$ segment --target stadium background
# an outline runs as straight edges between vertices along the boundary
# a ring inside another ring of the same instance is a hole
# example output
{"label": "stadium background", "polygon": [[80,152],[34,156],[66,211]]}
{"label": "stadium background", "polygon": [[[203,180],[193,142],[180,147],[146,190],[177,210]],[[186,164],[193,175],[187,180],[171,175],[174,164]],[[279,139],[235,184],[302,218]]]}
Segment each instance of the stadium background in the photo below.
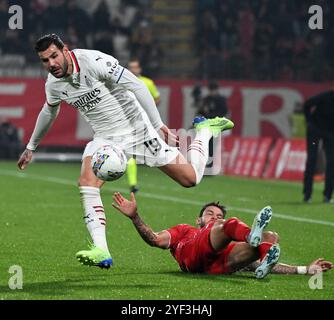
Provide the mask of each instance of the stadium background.
{"label": "stadium background", "polygon": [[[193,90],[195,86],[200,86],[205,97],[207,81],[214,80],[219,82],[221,94],[227,97],[228,106],[236,126],[218,156],[222,158],[225,174],[250,176],[260,165],[262,169],[253,177],[262,178],[300,180],[304,168],[305,150],[303,139],[303,116],[296,111],[309,96],[331,88],[333,84],[334,57],[334,10],[332,1],[316,1],[323,9],[323,30],[311,30],[308,26],[309,15],[308,10],[314,1],[283,0],[279,1],[267,0],[236,1],[230,0],[128,0],[82,1],[48,0],[14,1],[0,0],[0,116],[10,120],[20,131],[23,146],[27,143],[34,126],[36,117],[44,101],[44,82],[46,76],[33,50],[34,41],[42,34],[53,32],[59,34],[71,48],[92,48],[114,55],[124,65],[134,56],[141,60],[144,74],[154,79],[161,93],[160,112],[164,121],[173,129],[188,128],[196,112]],[[224,194],[224,200],[239,195],[239,183],[250,185],[242,191],[253,200],[259,195],[252,193],[253,183],[261,194],[257,202],[251,203],[254,210],[265,201],[276,204],[280,210],[294,214],[297,218],[312,221],[312,212],[316,209],[321,211],[314,228],[326,228],[318,232],[326,234],[321,243],[314,243],[308,254],[306,248],[300,256],[290,247],[291,262],[302,262],[317,257],[317,247],[325,247],[327,236],[332,235],[333,219],[329,214],[333,209],[326,207],[297,207],[301,199],[301,187],[299,183],[289,185],[273,180],[266,182],[231,177],[226,180],[216,176],[214,182],[207,179],[203,186],[178,196],[176,190],[170,197],[179,199],[168,205],[175,211],[180,210],[190,223],[193,216],[185,206],[197,193],[202,194],[203,202],[208,197],[203,188],[218,190],[227,186],[223,181],[236,186]],[[86,142],[90,140],[92,133],[73,108],[64,106],[54,126],[45,138],[36,155],[36,160],[78,160]],[[69,165],[71,170],[65,169],[66,165],[40,163],[26,175],[33,181],[48,181],[47,167],[52,168],[50,179],[68,187],[70,176],[75,183],[79,164]],[[161,173],[144,169],[140,174],[141,187],[149,208],[157,208],[157,203],[151,202],[149,191],[156,192],[155,177]],[[8,29],[8,7],[13,4],[23,7],[23,30]],[[7,190],[6,178],[22,180],[11,162],[1,162],[2,188]],[[175,215],[158,222],[151,217],[154,226],[163,228],[173,223],[183,223]],[[17,207],[5,200],[2,204],[2,211],[18,211]],[[245,297],[236,294],[235,298],[265,298],[265,295],[254,295],[251,290]],[[333,294],[323,290],[316,298],[333,299]],[[305,289],[297,298],[312,298],[312,291]],[[293,242],[293,227],[289,225],[292,234],[283,233]],[[190,296],[176,294],[170,298],[193,298]],[[120,181],[119,189],[126,190],[126,182]],[[153,294],[145,297],[165,298],[168,296]],[[88,298],[84,293],[67,297]],[[8,212],[8,220],[2,220],[2,228],[11,220]],[[166,188],[160,192],[164,195],[170,181],[164,180]],[[250,207],[240,200],[239,208]],[[146,298],[132,292],[132,298]],[[169,212],[159,208],[162,215],[168,216]],[[284,287],[277,297],[284,298]],[[205,292],[194,297],[207,298]],[[225,164],[234,162],[235,166],[227,168]],[[271,292],[268,298],[276,298],[275,293]],[[254,292],[258,289],[257,284],[252,283]],[[298,234],[299,241],[304,241],[302,234]],[[265,154],[258,157],[263,146]],[[281,191],[293,185],[293,190]],[[279,229],[285,229],[284,224],[278,224]],[[128,225],[128,234],[134,233]],[[268,193],[262,191],[264,187],[269,189]],[[5,298],[14,297],[10,292]],[[232,291],[236,283],[230,283]],[[37,177],[42,172],[46,177]],[[313,232],[312,223],[308,231]],[[115,298],[126,298],[121,294]],[[34,187],[44,188],[43,184]],[[298,285],[297,278],[292,281]]]}
{"label": "stadium background", "polygon": [[[161,104],[159,108],[163,121],[172,129],[189,128],[192,119],[196,114],[196,103],[193,91],[196,86],[201,88],[201,99],[207,94],[207,81],[217,80],[220,85],[220,93],[226,97],[231,117],[237,124],[233,132],[233,136],[250,137],[273,137],[265,161],[267,165],[278,138],[303,138],[305,127],[300,108],[306,98],[332,87],[333,62],[331,58],[334,52],[332,41],[333,27],[330,23],[333,13],[331,2],[320,1],[323,11],[323,30],[311,30],[308,26],[310,1],[204,1],[194,0],[173,2],[169,1],[130,0],[97,1],[55,0],[12,1],[0,0],[1,38],[0,83],[1,93],[0,114],[18,127],[23,144],[27,143],[33,129],[35,119],[45,98],[43,83],[46,76],[33,50],[34,41],[42,34],[52,32],[59,34],[71,48],[93,48],[115,55],[124,66],[131,57],[137,57],[142,63],[144,74],[154,79],[161,93]],[[92,136],[90,128],[73,108],[65,107],[53,129],[42,142],[40,151],[67,151],[67,153],[38,153],[35,159],[80,159],[79,153]],[[282,156],[288,171],[297,171],[285,176],[291,179],[301,179],[305,157],[304,143],[300,139],[299,149],[290,147],[299,154],[291,159]],[[21,5],[24,15],[24,26],[22,30],[12,30],[8,28],[8,7],[12,4]],[[318,174],[322,174],[323,166],[320,156]],[[250,159],[254,168],[258,159]],[[229,151],[225,149],[224,158],[229,157]],[[266,173],[262,171],[258,176],[266,177]],[[259,148],[260,142],[256,142],[255,150]]]}

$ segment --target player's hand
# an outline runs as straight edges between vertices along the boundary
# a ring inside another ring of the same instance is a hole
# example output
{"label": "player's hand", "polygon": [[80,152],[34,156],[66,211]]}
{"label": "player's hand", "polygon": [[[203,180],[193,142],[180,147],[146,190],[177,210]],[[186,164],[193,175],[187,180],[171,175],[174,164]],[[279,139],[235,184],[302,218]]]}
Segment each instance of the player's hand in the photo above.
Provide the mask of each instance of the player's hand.
{"label": "player's hand", "polygon": [[169,128],[165,125],[159,129],[162,136],[162,137],[167,144],[171,146],[175,146],[178,147],[179,145],[179,137],[172,133]]}
{"label": "player's hand", "polygon": [[31,161],[33,156],[33,151],[28,149],[25,149],[25,150],[20,157],[17,163],[18,168],[22,170],[24,170]]}
{"label": "player's hand", "polygon": [[132,191],[130,201],[123,197],[119,192],[115,192],[113,196],[113,200],[116,202],[111,205],[126,216],[132,219],[133,218],[137,215],[137,206],[134,194]]}
{"label": "player's hand", "polygon": [[333,263],[330,262],[323,259],[324,258],[320,258],[314,261],[307,267],[308,273],[309,274],[311,275],[316,274],[320,272],[324,272],[333,268]]}

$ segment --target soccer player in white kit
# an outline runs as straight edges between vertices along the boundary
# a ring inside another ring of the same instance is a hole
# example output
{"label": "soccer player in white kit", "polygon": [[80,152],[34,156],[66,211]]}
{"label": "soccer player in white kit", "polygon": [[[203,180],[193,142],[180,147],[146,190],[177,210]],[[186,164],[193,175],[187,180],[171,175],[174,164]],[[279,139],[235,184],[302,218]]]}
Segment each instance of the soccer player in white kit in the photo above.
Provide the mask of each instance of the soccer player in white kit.
{"label": "soccer player in white kit", "polygon": [[234,125],[230,120],[218,117],[214,119],[197,118],[194,123],[197,133],[187,152],[188,162],[176,147],[169,146],[159,135],[159,130],[166,140],[176,142],[177,138],[161,120],[153,99],[151,95],[143,82],[125,68],[121,66],[115,58],[99,51],[78,49],[70,51],[57,34],[48,34],[37,40],[35,48],[44,67],[49,73],[45,86],[46,101],[40,112],[33,132],[25,150],[18,161],[18,167],[24,170],[32,159],[33,153],[59,113],[61,101],[65,101],[77,109],[91,126],[95,134],[93,140],[87,144],[83,154],[79,185],[80,194],[84,211],[84,220],[94,243],[89,250],[80,251],[75,255],[82,264],[109,268],[112,264],[112,259],[107,245],[105,229],[106,219],[100,195],[100,189],[104,182],[98,179],[94,174],[91,167],[91,158],[94,152],[101,146],[106,144],[115,145],[122,149],[128,157],[135,156],[137,162],[144,163],[149,166],[157,167],[184,187],[193,187],[201,181],[208,157],[208,143],[212,136],[217,136],[223,130],[231,129]]}

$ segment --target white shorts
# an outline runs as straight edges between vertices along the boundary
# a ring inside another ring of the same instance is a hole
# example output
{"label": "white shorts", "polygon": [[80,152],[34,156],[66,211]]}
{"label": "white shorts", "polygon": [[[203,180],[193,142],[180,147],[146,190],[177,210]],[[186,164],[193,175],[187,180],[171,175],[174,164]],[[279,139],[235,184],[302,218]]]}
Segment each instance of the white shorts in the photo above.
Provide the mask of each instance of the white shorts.
{"label": "white shorts", "polygon": [[[173,162],[179,154],[178,148],[169,146],[156,134],[154,138],[129,148],[125,148],[118,144],[115,146],[123,150],[127,158],[134,156],[138,164],[145,164],[151,167],[160,167]],[[87,144],[82,156],[82,160],[88,156],[92,156],[95,151],[100,147],[107,144],[114,145],[115,143],[107,139],[99,138],[95,138]]]}

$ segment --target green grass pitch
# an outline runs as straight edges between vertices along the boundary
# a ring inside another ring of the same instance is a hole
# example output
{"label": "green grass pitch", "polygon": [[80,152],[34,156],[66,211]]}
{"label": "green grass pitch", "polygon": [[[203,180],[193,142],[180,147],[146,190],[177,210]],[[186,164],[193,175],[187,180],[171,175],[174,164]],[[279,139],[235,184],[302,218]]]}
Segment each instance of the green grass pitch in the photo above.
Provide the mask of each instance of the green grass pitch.
{"label": "green grass pitch", "polygon": [[[295,275],[270,275],[262,280],[255,280],[252,273],[238,273],[227,276],[218,276],[186,274],[180,271],[177,264],[168,251],[150,247],[142,241],[130,221],[111,207],[111,196],[113,191],[121,191],[128,195],[126,178],[105,185],[102,193],[107,219],[108,240],[115,266],[108,270],[79,265],[74,256],[77,251],[87,248],[88,238],[76,184],[80,168],[79,164],[32,163],[23,173],[17,170],[14,162],[0,162],[0,223],[1,245],[0,274],[0,299],[143,299],[198,300],[216,299],[334,299],[334,269],[323,275],[323,288],[314,290],[309,287],[309,276]],[[301,183],[259,180],[225,176],[205,177],[199,186],[189,189],[182,188],[157,169],[138,167],[140,192],[137,197],[140,215],[156,231],[181,223],[193,224],[202,204],[218,199],[228,207],[228,216],[237,216],[250,225],[255,213],[265,205],[272,205],[274,214],[268,229],[276,231],[281,235],[281,262],[302,265],[306,264],[319,257],[334,261],[334,206],[321,203],[322,184],[316,184],[313,204],[301,204]],[[20,265],[23,271],[23,289],[10,290],[8,283],[11,276],[8,269],[13,265]]]}

